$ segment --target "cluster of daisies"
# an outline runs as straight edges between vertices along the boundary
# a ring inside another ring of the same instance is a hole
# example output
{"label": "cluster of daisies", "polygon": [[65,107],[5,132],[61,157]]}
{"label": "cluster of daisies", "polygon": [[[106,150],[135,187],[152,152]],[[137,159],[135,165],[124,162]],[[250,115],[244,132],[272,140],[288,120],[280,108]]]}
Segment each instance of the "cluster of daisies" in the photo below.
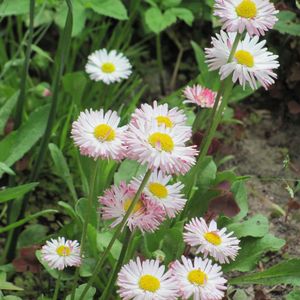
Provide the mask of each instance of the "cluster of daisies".
{"label": "cluster of daisies", "polygon": [[[163,300],[183,299],[187,300],[191,297],[196,300],[215,300],[222,299],[226,290],[226,280],[223,276],[221,267],[218,263],[223,264],[235,259],[239,249],[239,240],[232,236],[233,232],[227,233],[226,228],[218,229],[215,221],[213,219],[208,225],[203,218],[195,218],[185,225],[184,240],[189,246],[196,247],[196,254],[201,253],[203,257],[195,257],[193,260],[182,255],[181,260],[177,260],[171,263],[165,273],[165,266],[159,264],[159,260],[146,260],[142,262],[139,257],[135,260],[131,260],[128,264],[124,265],[118,275],[117,285],[119,286],[118,292],[121,298],[125,300],[136,299]],[[208,258],[209,255],[212,259]]]}

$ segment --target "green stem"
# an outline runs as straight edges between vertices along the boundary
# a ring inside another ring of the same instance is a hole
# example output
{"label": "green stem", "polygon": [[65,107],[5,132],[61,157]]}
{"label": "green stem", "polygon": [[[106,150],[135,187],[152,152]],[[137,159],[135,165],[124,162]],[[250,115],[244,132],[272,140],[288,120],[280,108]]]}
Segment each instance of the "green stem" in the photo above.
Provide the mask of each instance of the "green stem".
{"label": "green stem", "polygon": [[110,277],[108,284],[103,293],[100,299],[101,300],[108,300],[111,295],[117,276],[120,269],[122,265],[126,255],[128,247],[130,246],[133,235],[129,228],[126,228],[126,234],[123,243],[122,249],[120,255],[116,264],[114,268],[113,273]]}
{"label": "green stem", "polygon": [[141,194],[149,179],[151,174],[151,170],[148,170],[145,175],[138,190],[121,222],[117,228],[109,244],[98,261],[96,265],[92,275],[88,282],[79,299],[79,300],[83,300],[86,294],[93,283],[101,268],[106,258],[115,242],[126,223],[133,210],[141,195]]}
{"label": "green stem", "polygon": [[34,14],[35,0],[30,0],[29,19],[29,36],[28,36],[26,52],[24,64],[21,76],[20,89],[20,93],[18,99],[16,111],[15,123],[15,127],[17,128],[21,125],[22,121],[23,112],[26,96],[25,98],[26,86],[26,82],[28,73],[30,57],[31,53],[31,47],[33,38],[34,18]]}
{"label": "green stem", "polygon": [[[227,101],[233,86],[233,84],[231,76],[229,76],[224,80],[222,81],[220,87],[218,91],[210,119],[210,123],[206,131],[200,147],[200,153],[196,164],[191,171],[190,176],[191,180],[187,182],[185,188],[185,192],[189,200],[191,195],[192,189],[195,183],[199,169],[199,167],[203,161],[203,160],[207,154],[209,147],[214,136],[218,125],[220,123],[223,111],[227,104]],[[228,60],[229,64],[232,60],[235,53],[242,34],[237,33],[233,44],[231,50]],[[188,206],[186,205],[183,215],[186,211]]]}
{"label": "green stem", "polygon": [[[88,225],[90,220],[91,212],[94,206],[93,199],[94,192],[97,175],[98,167],[99,165],[99,161],[97,161],[94,168],[91,178],[89,191],[88,198],[88,207],[86,211],[86,214],[84,222],[83,227],[81,238],[80,249],[80,253],[81,259],[84,250],[87,232]],[[79,277],[80,268],[76,268],[76,269],[71,295],[71,300],[74,300],[75,296],[75,292],[77,285],[77,284]]]}
{"label": "green stem", "polygon": [[164,82],[163,77],[163,64],[162,57],[161,44],[160,33],[156,34],[156,49],[157,61],[159,72],[159,77],[161,92],[163,94],[165,94]]}
{"label": "green stem", "polygon": [[57,300],[60,286],[61,281],[61,277],[62,273],[60,272],[59,271],[58,279],[56,281],[55,289],[52,300]]}

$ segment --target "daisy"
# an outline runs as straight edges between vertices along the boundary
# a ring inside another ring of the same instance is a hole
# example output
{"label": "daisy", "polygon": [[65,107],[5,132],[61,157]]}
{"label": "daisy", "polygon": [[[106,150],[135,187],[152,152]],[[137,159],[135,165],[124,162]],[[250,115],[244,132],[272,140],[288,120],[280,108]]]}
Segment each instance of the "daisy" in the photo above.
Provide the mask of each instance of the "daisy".
{"label": "daisy", "polygon": [[195,85],[191,87],[188,86],[184,89],[183,94],[186,99],[183,103],[192,103],[197,105],[201,107],[202,108],[212,108],[214,105],[216,94],[216,93],[211,90],[207,88],[202,87],[199,85]]}
{"label": "daisy", "polygon": [[230,32],[237,32],[242,33],[246,29],[250,35],[264,35],[267,30],[272,29],[274,25],[278,19],[275,15],[279,12],[275,9],[274,4],[267,0],[216,0],[214,6],[215,9],[214,14],[220,18],[223,25],[222,29],[225,29]]}
{"label": "daisy", "polygon": [[236,237],[232,236],[234,232],[226,233],[227,229],[223,228],[219,230],[217,227],[217,224],[213,219],[208,226],[203,218],[193,218],[189,223],[185,225],[184,240],[186,243],[193,247],[198,247],[196,254],[197,253],[203,253],[205,258],[209,255],[222,264],[225,263],[229,263],[229,259],[235,260],[237,254],[240,247],[238,246],[240,241]]}
{"label": "daisy", "polygon": [[154,101],[152,106],[148,104],[141,104],[141,108],[137,108],[133,114],[131,122],[135,124],[137,120],[144,120],[150,124],[154,119],[158,126],[164,126],[167,128],[172,128],[177,125],[184,126],[190,132],[190,126],[185,126],[187,118],[184,112],[177,107],[170,109],[168,108],[168,104],[164,104],[158,105],[157,101]]}
{"label": "daisy", "polygon": [[[173,177],[164,175],[161,171],[155,170],[151,175],[149,180],[143,191],[144,194],[163,208],[168,217],[173,218],[176,214],[182,210],[187,200],[186,200],[181,192],[184,186],[181,182],[177,182],[173,184],[169,184]],[[134,178],[131,184],[137,190],[142,181],[143,177],[138,178]]]}
{"label": "daisy", "polygon": [[78,241],[67,240],[63,237],[58,237],[58,239],[52,239],[45,244],[41,249],[42,259],[47,262],[50,268],[55,269],[62,270],[66,267],[71,266],[80,266],[81,262],[80,251],[80,247]]}
{"label": "daisy", "polygon": [[110,110],[105,113],[103,109],[96,111],[90,109],[80,113],[80,114],[77,120],[73,122],[71,133],[75,143],[79,147],[81,154],[92,157],[96,159],[98,158],[120,160],[124,158],[125,150],[126,149],[123,143],[123,134],[127,127],[125,126],[119,128],[120,118],[116,112]]}
{"label": "daisy", "polygon": [[[121,223],[135,195],[137,190],[129,186],[125,182],[121,182],[119,186],[113,186],[105,191],[103,196],[99,197],[99,201],[102,206],[101,213],[104,220],[110,220],[115,219],[111,226],[114,227]],[[158,227],[165,218],[165,213],[161,206],[147,198],[142,194],[140,198],[136,204],[132,212],[127,221],[127,224],[131,231],[135,229],[135,228],[139,228],[142,232],[147,231],[153,231],[158,228]]]}
{"label": "daisy", "polygon": [[130,262],[122,267],[118,275],[117,284],[119,287],[118,293],[122,299],[127,300],[133,299],[138,300],[146,299],[149,300],[173,300],[177,299],[178,288],[169,271],[165,272],[165,266],[159,266],[159,262],[156,260],[148,260],[141,262],[140,257],[135,261],[131,260]]}
{"label": "daisy", "polygon": [[194,146],[185,146],[185,144],[189,139],[186,130],[180,126],[176,126],[172,128],[168,128],[163,126],[159,126],[154,120],[151,125],[141,120],[136,120],[137,124],[129,124],[129,128],[125,135],[125,140],[127,147],[127,154],[131,159],[136,160],[142,164],[147,164],[149,169],[155,170],[159,168],[163,173],[174,174],[185,174],[195,163],[195,157],[198,153]]}
{"label": "daisy", "polygon": [[89,75],[92,80],[98,81],[102,81],[106,84],[110,84],[115,82],[119,82],[123,79],[127,79],[132,72],[132,67],[128,59],[121,53],[117,53],[117,51],[113,50],[109,52],[105,49],[101,49],[94,52],[88,56],[88,61],[85,67],[86,71]]}
{"label": "daisy", "polygon": [[173,277],[174,281],[176,281],[180,290],[180,294],[182,299],[186,300],[193,296],[193,300],[218,300],[223,298],[226,289],[225,283],[228,281],[222,277],[223,274],[219,265],[213,264],[211,260],[207,259],[203,260],[197,256],[193,261],[182,256],[182,264],[178,261],[172,264],[171,270]]}
{"label": "daisy", "polygon": [[266,89],[275,82],[274,79],[278,76],[272,71],[280,66],[277,60],[278,56],[271,53],[264,46],[266,42],[265,40],[259,42],[259,37],[257,36],[251,38],[247,33],[244,40],[240,41],[234,54],[232,62],[228,62],[229,55],[236,35],[236,33],[227,33],[221,30],[221,33],[216,35],[217,37],[212,39],[212,48],[205,49],[207,61],[209,65],[210,70],[215,70],[220,69],[219,71],[222,80],[233,73],[232,79],[234,83],[238,80],[241,85],[245,87],[247,81],[253,90],[257,88],[257,81]]}

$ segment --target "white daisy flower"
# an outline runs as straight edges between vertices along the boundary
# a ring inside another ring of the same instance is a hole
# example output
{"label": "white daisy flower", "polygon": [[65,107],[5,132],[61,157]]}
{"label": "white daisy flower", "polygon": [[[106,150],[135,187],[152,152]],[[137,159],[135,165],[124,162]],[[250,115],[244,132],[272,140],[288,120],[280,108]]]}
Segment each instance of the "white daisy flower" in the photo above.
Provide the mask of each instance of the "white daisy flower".
{"label": "white daisy flower", "polygon": [[195,300],[218,300],[222,299],[224,295],[224,291],[227,289],[225,285],[227,281],[226,279],[222,277],[223,274],[219,265],[213,264],[211,260],[207,259],[203,260],[197,256],[193,261],[182,256],[182,264],[178,261],[174,262],[171,267],[171,271],[173,276],[174,281],[176,281],[180,290],[180,296],[185,300],[190,299],[191,296]]}
{"label": "white daisy flower", "polygon": [[85,67],[86,71],[89,75],[92,80],[98,81],[102,81],[106,84],[110,84],[115,82],[119,82],[123,79],[127,79],[132,72],[132,67],[128,59],[121,53],[117,53],[117,51],[113,50],[109,52],[105,49],[101,49],[94,52],[88,56],[88,61]]}
{"label": "white daisy flower", "polygon": [[98,158],[120,160],[124,158],[126,148],[123,143],[123,136],[127,126],[119,127],[120,119],[116,112],[110,110],[105,113],[103,109],[96,111],[90,109],[80,113],[80,114],[77,120],[73,122],[71,133],[75,143],[79,148],[82,155],[90,156],[96,159]]}
{"label": "white daisy flower", "polygon": [[169,271],[165,273],[165,266],[159,266],[159,262],[156,260],[148,260],[141,262],[139,257],[136,261],[131,260],[129,263],[123,266],[118,275],[117,284],[119,287],[118,293],[123,300],[128,300],[132,299],[137,300],[173,300],[177,299],[178,288]]}
{"label": "white daisy flower", "polygon": [[198,247],[196,254],[197,253],[203,253],[205,258],[209,255],[222,264],[225,263],[229,263],[229,259],[235,260],[236,257],[240,248],[239,246],[239,241],[236,237],[232,236],[234,232],[226,233],[227,229],[223,228],[219,230],[217,227],[217,224],[213,219],[208,226],[203,218],[193,218],[189,223],[185,225],[184,240],[186,243],[193,247]]}
{"label": "white daisy flower", "polygon": [[159,126],[154,120],[151,125],[141,120],[137,120],[135,124],[129,124],[129,128],[125,135],[125,139],[128,150],[127,154],[129,158],[136,160],[142,164],[147,164],[150,169],[154,170],[159,168],[163,173],[174,174],[185,174],[195,163],[195,157],[198,153],[194,146],[185,146],[185,144],[189,139],[186,134],[186,130],[180,126],[176,126],[172,128],[168,128],[163,126]]}
{"label": "white daisy flower", "polygon": [[79,243],[75,240],[76,241],[67,240],[63,237],[58,237],[58,239],[52,239],[45,244],[41,249],[42,259],[47,262],[50,268],[54,269],[63,270],[65,267],[80,266],[81,262],[80,251],[80,247]]}
{"label": "white daisy flower", "polygon": [[259,37],[257,36],[251,38],[247,33],[243,41],[239,42],[231,63],[227,63],[229,56],[236,34],[237,33],[227,33],[221,30],[221,33],[216,35],[216,38],[212,38],[212,48],[205,48],[207,62],[209,65],[210,70],[215,70],[220,69],[219,71],[222,80],[233,73],[232,78],[233,82],[239,81],[239,82],[244,88],[247,82],[248,82],[252,89],[257,89],[257,81],[266,89],[272,84],[277,77],[273,70],[278,68],[279,64],[277,60],[278,56],[271,53],[264,46],[266,42],[265,40],[259,42]]}
{"label": "white daisy flower", "polygon": [[[182,210],[187,200],[181,192],[184,186],[181,182],[177,182],[173,184],[168,184],[172,180],[172,176],[166,176],[160,171],[157,170],[152,173],[148,182],[144,189],[143,193],[152,200],[161,206],[165,211],[168,217],[173,218],[176,214]],[[139,178],[134,178],[131,184],[137,190],[142,181],[143,177],[142,176]]]}
{"label": "white daisy flower", "polygon": [[222,30],[223,28],[230,32],[237,32],[242,33],[246,29],[250,35],[264,35],[267,30],[272,29],[274,25],[278,19],[275,15],[279,12],[275,9],[274,4],[267,0],[216,0],[214,6],[215,10],[214,15],[218,16],[223,24]]}

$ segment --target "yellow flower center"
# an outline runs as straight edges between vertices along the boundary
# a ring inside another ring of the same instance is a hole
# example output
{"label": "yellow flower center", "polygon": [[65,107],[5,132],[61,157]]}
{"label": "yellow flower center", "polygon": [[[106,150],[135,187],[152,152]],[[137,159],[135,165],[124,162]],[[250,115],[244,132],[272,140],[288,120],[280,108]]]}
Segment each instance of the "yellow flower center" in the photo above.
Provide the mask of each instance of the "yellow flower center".
{"label": "yellow flower center", "polygon": [[198,270],[193,270],[188,273],[188,279],[192,284],[201,285],[205,284],[207,280],[207,275],[203,272],[202,271],[197,269]]}
{"label": "yellow flower center", "polygon": [[56,251],[59,256],[69,256],[71,253],[71,249],[69,247],[62,245],[63,246],[59,246],[56,250]]}
{"label": "yellow flower center", "polygon": [[148,139],[148,141],[151,145],[154,148],[165,151],[166,152],[171,152],[174,148],[174,143],[172,139],[169,135],[164,133],[157,132],[152,134],[151,134]]}
{"label": "yellow flower center", "polygon": [[155,277],[151,275],[142,275],[139,281],[139,287],[145,291],[156,292],[160,287],[160,281]]}
{"label": "yellow flower center", "polygon": [[111,141],[115,139],[115,132],[112,127],[106,124],[99,124],[94,130],[94,136],[98,139],[102,141]]}
{"label": "yellow flower center", "polygon": [[246,18],[252,18],[256,17],[257,13],[256,3],[251,0],[243,0],[236,8],[236,12],[238,16]]}
{"label": "yellow flower center", "polygon": [[109,62],[105,62],[107,63],[102,64],[101,69],[104,73],[113,73],[116,69],[114,64]]}
{"label": "yellow flower center", "polygon": [[[137,212],[141,209],[142,209],[143,205],[143,202],[140,200],[138,200],[138,201],[135,205],[132,211],[132,213],[136,213]],[[127,212],[132,202],[132,199],[128,199],[125,201],[123,206],[125,211]]]}
{"label": "yellow flower center", "polygon": [[222,243],[222,239],[221,238],[217,233],[213,232],[208,232],[204,234],[204,238],[210,243],[217,246],[221,244]]}
{"label": "yellow flower center", "polygon": [[163,185],[159,183],[155,182],[151,182],[148,187],[150,192],[154,195],[159,198],[166,198],[168,196],[168,192],[167,188]]}
{"label": "yellow flower center", "polygon": [[254,65],[254,60],[253,55],[249,52],[244,50],[240,50],[235,53],[235,57],[238,63],[249,67],[253,67]]}
{"label": "yellow flower center", "polygon": [[161,125],[165,125],[166,128],[171,128],[173,127],[173,123],[169,117],[165,116],[157,116],[156,119],[159,126]]}

